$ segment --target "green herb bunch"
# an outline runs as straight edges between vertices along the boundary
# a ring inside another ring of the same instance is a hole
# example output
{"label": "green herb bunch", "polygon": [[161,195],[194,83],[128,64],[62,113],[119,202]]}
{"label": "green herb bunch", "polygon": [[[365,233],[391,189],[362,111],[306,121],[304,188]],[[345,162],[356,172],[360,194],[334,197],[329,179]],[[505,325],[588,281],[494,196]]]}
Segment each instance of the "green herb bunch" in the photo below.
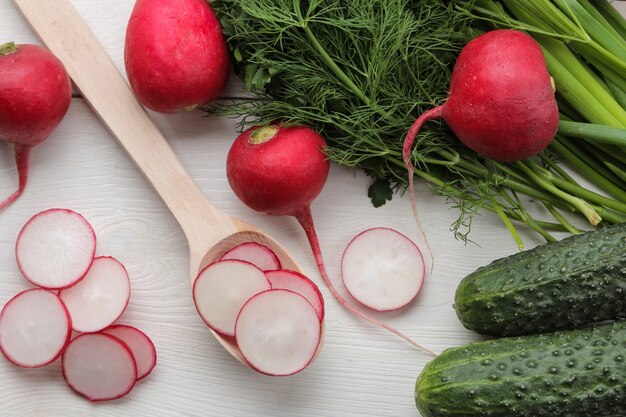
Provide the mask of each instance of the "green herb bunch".
{"label": "green herb bunch", "polygon": [[[250,99],[221,104],[205,109],[213,114],[241,117],[242,126],[280,121],[284,123],[309,125],[318,130],[327,138],[329,159],[342,165],[361,168],[374,179],[368,194],[375,206],[381,205],[407,184],[406,170],[402,161],[403,139],[412,122],[425,110],[441,104],[446,99],[452,68],[460,50],[473,35],[470,25],[476,20],[469,12],[474,1],[412,0],[217,0],[212,5],[220,19],[234,58],[236,68],[251,95]],[[548,230],[578,232],[556,208],[589,217],[588,209],[600,213],[607,224],[626,220],[626,211],[607,210],[603,205],[587,202],[574,195],[567,197],[537,185],[560,168],[549,154],[543,154],[535,160],[515,165],[499,164],[482,158],[463,146],[443,124],[430,121],[421,132],[413,152],[415,174],[431,184],[435,193],[446,197],[460,211],[459,219],[451,226],[457,237],[466,241],[473,215],[483,208],[497,213],[519,241],[511,220],[522,221],[549,240],[554,240]],[[536,220],[526,210],[518,193],[525,194],[546,207],[555,220],[549,221]]]}

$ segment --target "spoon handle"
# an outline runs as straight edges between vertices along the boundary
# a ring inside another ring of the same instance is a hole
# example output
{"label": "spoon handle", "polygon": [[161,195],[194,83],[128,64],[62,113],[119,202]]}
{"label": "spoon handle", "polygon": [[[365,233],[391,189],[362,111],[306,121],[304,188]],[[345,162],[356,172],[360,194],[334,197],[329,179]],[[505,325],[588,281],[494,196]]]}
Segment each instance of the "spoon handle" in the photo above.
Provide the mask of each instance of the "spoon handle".
{"label": "spoon handle", "polygon": [[70,76],[91,107],[122,145],[164,201],[182,227],[189,240],[203,223],[217,225],[229,220],[228,216],[214,208],[190,178],[161,133],[152,121],[104,49],[68,0],[43,1],[39,0],[13,0],[47,47],[63,62]]}

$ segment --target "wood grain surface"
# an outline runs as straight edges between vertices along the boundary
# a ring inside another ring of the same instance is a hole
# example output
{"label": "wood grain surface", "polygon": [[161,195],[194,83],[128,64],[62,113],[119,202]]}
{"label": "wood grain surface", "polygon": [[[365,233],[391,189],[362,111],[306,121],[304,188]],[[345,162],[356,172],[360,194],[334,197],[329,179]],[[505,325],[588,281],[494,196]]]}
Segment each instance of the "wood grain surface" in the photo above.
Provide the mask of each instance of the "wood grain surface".
{"label": "wood grain surface", "polygon": [[[256,374],[232,358],[210,335],[193,307],[188,276],[189,260],[186,240],[177,222],[123,150],[80,97],[74,98],[67,116],[51,137],[32,152],[30,184],[19,201],[0,213],[0,306],[29,285],[18,271],[14,255],[15,239],[22,225],[36,212],[53,207],[67,207],[82,213],[93,225],[98,237],[98,255],[114,255],[128,267],[133,287],[129,307],[120,322],[138,326],[154,340],[158,354],[158,366],[128,397],[114,402],[93,404],[73,393],[63,382],[58,361],[49,367],[31,370],[17,368],[0,357],[0,417],[141,416],[277,416],[341,417],[346,416],[419,416],[413,401],[414,380],[430,357],[415,350],[395,336],[354,317],[335,302],[320,280],[305,237],[294,219],[260,215],[243,206],[230,190],[225,175],[225,156],[236,134],[234,119],[202,117],[200,112],[165,116],[150,113],[191,177],[217,208],[267,230],[292,252],[307,274],[319,283],[327,304],[326,340],[323,352],[309,368],[293,377],[273,378]],[[517,251],[516,246],[496,217],[485,212],[476,218],[471,237],[477,243],[466,245],[454,239],[448,228],[458,215],[443,199],[432,195],[426,185],[418,184],[416,192],[424,227],[436,258],[435,268],[415,302],[403,311],[374,315],[436,351],[479,339],[460,325],[452,308],[454,289],[461,278],[479,266]],[[369,179],[361,173],[333,165],[327,186],[312,207],[330,275],[343,293],[339,272],[340,255],[351,237],[371,226],[394,227],[424,246],[414,224],[408,199],[398,195],[384,207],[373,209],[366,195]],[[133,1],[71,0],[118,67],[122,69],[124,31]],[[40,43],[10,0],[0,0],[0,42]],[[17,178],[10,147],[0,142],[0,197],[13,191]],[[233,76],[224,97],[241,95],[240,85]],[[534,235],[522,233],[529,248],[543,242]],[[619,9],[626,12],[625,2],[616,2]]]}

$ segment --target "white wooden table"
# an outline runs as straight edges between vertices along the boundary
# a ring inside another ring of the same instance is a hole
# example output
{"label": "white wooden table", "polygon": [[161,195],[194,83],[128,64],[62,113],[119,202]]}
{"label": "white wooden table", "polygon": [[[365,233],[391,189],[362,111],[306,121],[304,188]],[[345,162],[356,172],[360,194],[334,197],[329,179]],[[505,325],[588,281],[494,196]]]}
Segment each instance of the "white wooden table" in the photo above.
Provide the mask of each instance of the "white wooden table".
{"label": "white wooden table", "polygon": [[[186,242],[181,230],[160,199],[80,97],[73,98],[69,113],[54,134],[32,153],[30,184],[22,198],[0,214],[0,305],[4,305],[13,295],[29,286],[17,269],[14,254],[15,239],[22,225],[35,213],[51,207],[67,207],[84,214],[98,234],[98,254],[115,256],[127,266],[133,283],[129,307],[120,322],[136,325],[152,337],[158,352],[158,365],[150,376],[138,384],[130,395],[118,401],[94,404],[73,393],[61,379],[59,361],[47,367],[33,370],[17,368],[0,357],[0,417],[76,416],[316,416],[417,416],[413,398],[414,381],[430,357],[414,349],[397,337],[352,316],[335,301],[321,282],[304,236],[294,219],[263,216],[245,207],[230,190],[225,175],[225,158],[230,144],[236,136],[235,121],[223,118],[203,118],[201,113],[152,116],[200,188],[217,207],[265,229],[291,250],[308,274],[319,283],[327,303],[325,348],[310,368],[293,377],[273,378],[251,372],[229,356],[212,337],[197,315],[191,299]],[[419,208],[436,260],[435,269],[413,305],[399,312],[374,315],[436,351],[480,339],[460,325],[451,306],[458,281],[466,274],[496,258],[516,253],[516,246],[496,216],[486,213],[476,218],[471,237],[478,245],[465,245],[455,239],[448,228],[458,214],[440,198],[432,196],[427,186],[419,183],[417,190]],[[407,198],[397,197],[379,210],[372,207],[366,195],[369,180],[361,173],[333,166],[327,186],[312,207],[330,274],[342,291],[339,272],[340,257],[347,242],[360,231],[373,226],[393,227],[420,242]],[[72,0],[75,6],[122,71],[124,34],[133,1]],[[0,0],[0,42],[39,43],[10,0]],[[16,181],[12,151],[3,142],[0,146],[0,198],[13,191]],[[225,95],[236,96],[242,90],[233,76]],[[538,237],[524,232],[525,243],[530,247],[542,242]],[[617,6],[626,12],[624,1]]]}

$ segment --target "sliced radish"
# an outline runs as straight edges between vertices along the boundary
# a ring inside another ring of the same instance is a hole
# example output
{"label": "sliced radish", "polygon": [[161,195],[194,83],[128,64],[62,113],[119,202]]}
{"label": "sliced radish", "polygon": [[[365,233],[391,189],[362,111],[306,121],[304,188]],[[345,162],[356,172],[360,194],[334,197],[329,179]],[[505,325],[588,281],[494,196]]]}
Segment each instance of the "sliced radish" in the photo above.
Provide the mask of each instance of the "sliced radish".
{"label": "sliced radish", "polygon": [[302,296],[292,291],[281,289],[264,291],[256,295],[246,302],[238,315],[235,331],[235,336],[239,349],[246,360],[253,368],[262,373],[274,376],[285,376],[294,374],[306,368],[316,355],[321,339],[321,323],[314,307]]}
{"label": "sliced radish", "polygon": [[312,304],[316,311],[320,320],[322,320],[324,316],[324,303],[322,294],[316,284],[312,282],[309,278],[298,272],[289,270],[277,270],[273,271],[266,271],[266,276],[270,283],[272,289],[285,289],[290,290],[303,296]]}
{"label": "sliced radish", "polygon": [[89,269],[93,261],[96,247],[96,238],[93,229],[83,216],[73,211],[66,209],[49,209],[38,214],[31,218],[22,229],[18,237],[16,247],[16,256],[18,265],[24,277],[36,285],[50,289],[58,289],[71,286],[83,278]]}
{"label": "sliced radish", "polygon": [[0,314],[0,349],[8,360],[18,366],[32,368],[44,366],[56,360],[62,353],[70,339],[71,333],[71,318],[62,300],[55,293],[42,289],[32,289],[21,292],[10,300],[5,306]]}
{"label": "sliced radish", "polygon": [[113,325],[103,330],[102,333],[108,334],[122,340],[129,347],[137,365],[137,380],[144,378],[153,370],[157,362],[156,350],[153,343],[146,334],[134,327],[126,325]]}
{"label": "sliced radish", "polygon": [[387,311],[399,309],[407,304],[415,298],[421,288],[425,273],[425,264],[419,248],[406,236],[392,229],[386,228],[373,228],[365,231],[355,237],[348,245],[343,255],[341,266],[343,282],[349,293],[358,301],[366,306],[379,311]]}
{"label": "sliced radish", "polygon": [[126,344],[116,337],[100,333],[81,335],[73,339],[67,347],[62,357],[62,371],[65,381],[74,391],[92,401],[112,400],[122,397],[131,391],[137,379],[137,368],[132,353]]}
{"label": "sliced radish", "polygon": [[194,283],[193,290],[193,299],[199,314],[208,326],[214,330],[225,335],[233,336],[236,318],[243,304],[252,296],[262,291],[270,289],[270,284],[262,270],[248,262],[237,260],[224,260],[211,264],[201,271]]}
{"label": "sliced radish", "polygon": [[107,327],[120,317],[128,303],[130,295],[130,280],[126,269],[120,262],[111,257],[98,257],[94,261],[92,266],[84,279],[72,287],[60,291],[59,295],[66,305],[72,318],[73,330],[80,332],[97,332]]}
{"label": "sliced radish", "polygon": [[255,265],[264,271],[281,269],[281,264],[276,254],[268,247],[255,242],[247,242],[234,247],[221,257],[220,260],[241,260],[249,262]]}

